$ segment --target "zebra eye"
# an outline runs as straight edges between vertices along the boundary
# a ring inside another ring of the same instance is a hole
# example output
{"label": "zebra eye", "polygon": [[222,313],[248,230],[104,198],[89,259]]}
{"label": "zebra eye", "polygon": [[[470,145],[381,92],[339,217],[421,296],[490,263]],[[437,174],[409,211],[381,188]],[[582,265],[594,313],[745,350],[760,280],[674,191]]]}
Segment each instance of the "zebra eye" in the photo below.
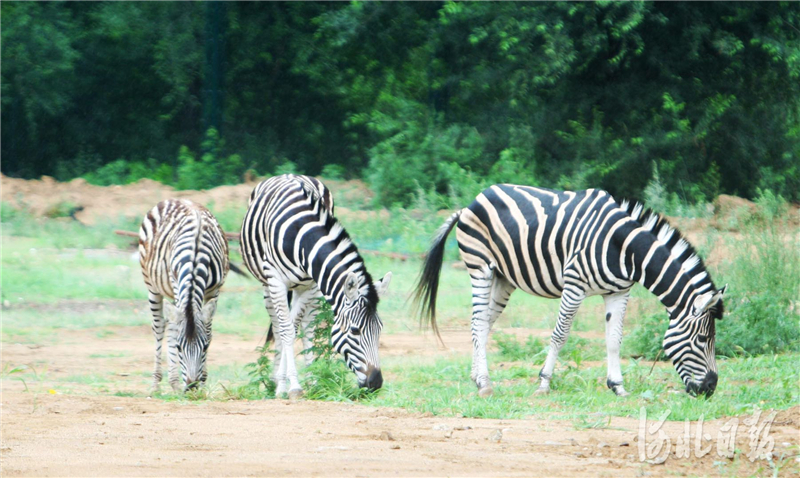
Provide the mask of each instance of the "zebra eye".
{"label": "zebra eye", "polygon": [[360,329],[354,326],[351,326],[350,329],[350,334],[352,335],[359,336],[361,333]]}
{"label": "zebra eye", "polygon": [[698,340],[702,345],[702,343],[706,343],[707,339],[707,336],[702,334],[701,334],[699,335],[698,336]]}

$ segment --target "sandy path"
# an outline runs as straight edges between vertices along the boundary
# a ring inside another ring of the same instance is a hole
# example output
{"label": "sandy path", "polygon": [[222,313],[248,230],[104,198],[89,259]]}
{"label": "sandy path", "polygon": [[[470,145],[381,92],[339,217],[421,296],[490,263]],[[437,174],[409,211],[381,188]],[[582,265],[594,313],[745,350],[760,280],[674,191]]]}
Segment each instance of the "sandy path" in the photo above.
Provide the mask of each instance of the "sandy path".
{"label": "sandy path", "polygon": [[[114,335],[99,340],[92,330],[62,330],[56,344],[3,343],[2,366],[30,364],[38,366],[43,378],[26,392],[23,383],[12,378],[3,379],[0,461],[3,476],[241,476],[245,475],[354,476],[639,476],[671,474],[717,474],[719,458],[713,453],[690,463],[671,457],[664,466],[641,463],[638,458],[638,420],[614,418],[606,429],[576,429],[570,420],[502,420],[436,417],[359,405],[285,400],[176,403],[142,398],[114,397],[77,382],[67,395],[61,393],[69,376],[93,373],[114,378],[110,388],[143,393],[151,365],[151,340],[147,326],[120,327]],[[384,355],[470,354],[469,333],[444,330],[449,349],[441,350],[432,339],[412,334],[395,334],[382,337]],[[253,360],[257,339],[221,334],[214,341],[210,364],[243,364]],[[778,452],[797,453],[800,406],[779,415],[771,431]],[[746,459],[738,462],[735,474],[772,473],[764,462],[749,463]],[[673,440],[682,434],[683,422],[668,422],[663,428]],[[706,423],[704,431],[714,438],[724,419]],[[746,432],[738,433],[738,448],[748,450]],[[548,331],[510,329],[521,336]],[[60,388],[56,395],[45,393],[50,383]]]}

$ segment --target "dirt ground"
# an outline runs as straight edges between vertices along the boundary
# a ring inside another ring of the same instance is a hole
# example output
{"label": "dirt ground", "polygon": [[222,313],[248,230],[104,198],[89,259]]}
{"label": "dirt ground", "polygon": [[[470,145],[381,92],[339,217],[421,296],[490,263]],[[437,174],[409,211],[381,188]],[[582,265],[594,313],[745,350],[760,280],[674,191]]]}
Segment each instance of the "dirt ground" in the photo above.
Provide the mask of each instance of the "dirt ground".
{"label": "dirt ground", "polygon": [[[540,418],[517,420],[442,418],[403,411],[352,404],[281,400],[177,403],[151,399],[110,396],[78,383],[67,393],[45,391],[65,377],[80,374],[113,375],[116,388],[141,394],[146,391],[152,346],[148,326],[120,327],[115,334],[98,341],[90,330],[63,330],[56,345],[5,343],[2,352],[2,364],[35,364],[45,378],[29,391],[21,381],[4,379],[2,398],[2,443],[0,461],[3,476],[440,476],[655,476],[676,474],[717,475],[720,463],[732,463],[711,453],[688,461],[674,457],[675,440],[683,434],[683,422],[667,422],[662,429],[673,440],[673,454],[662,466],[639,461],[638,420],[615,418],[602,429],[576,429],[572,421]],[[469,353],[470,345],[468,332],[443,331],[447,349],[440,349],[431,338],[412,334],[393,334],[382,338],[382,356]],[[252,362],[254,340],[222,334],[215,336],[209,366]],[[775,455],[797,453],[800,406],[778,414],[769,433],[775,444]],[[736,474],[772,474],[765,461],[749,462],[745,457],[730,465]],[[725,419],[705,423],[703,431],[715,440]],[[737,436],[738,449],[750,450],[743,424]],[[520,335],[549,331],[509,329]]]}
{"label": "dirt ground", "polygon": [[[173,198],[186,198],[204,205],[213,204],[216,209],[224,209],[230,207],[246,209],[250,195],[257,182],[218,187],[208,190],[183,190],[177,191],[170,187],[149,179],[142,179],[132,184],[103,187],[90,184],[80,178],[67,182],[59,182],[45,175],[39,180],[24,180],[0,175],[2,200],[16,207],[24,207],[36,216],[45,216],[60,204],[68,204],[79,209],[74,215],[75,219],[90,226],[102,218],[130,217],[135,218],[143,217],[148,209],[164,199]],[[344,181],[326,180],[326,184],[332,191],[337,202],[349,204],[357,203],[370,204],[373,194],[361,180]],[[339,209],[350,212],[337,206],[337,214]],[[369,214],[366,210],[360,214]]]}

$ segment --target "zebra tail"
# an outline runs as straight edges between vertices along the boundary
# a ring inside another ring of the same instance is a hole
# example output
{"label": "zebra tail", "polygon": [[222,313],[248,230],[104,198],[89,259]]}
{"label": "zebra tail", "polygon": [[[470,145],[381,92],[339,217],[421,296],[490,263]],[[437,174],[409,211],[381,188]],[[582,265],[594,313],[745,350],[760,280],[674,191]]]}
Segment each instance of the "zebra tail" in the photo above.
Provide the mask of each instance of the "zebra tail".
{"label": "zebra tail", "polygon": [[250,278],[251,276],[248,274],[241,268],[237,266],[233,263],[229,261],[229,269],[233,272],[239,275]]}
{"label": "zebra tail", "polygon": [[420,327],[431,326],[441,344],[444,345],[436,321],[436,301],[441,269],[444,257],[446,240],[449,234],[458,221],[462,211],[457,211],[451,215],[439,229],[426,256],[424,266],[414,293],[412,305],[413,310],[418,311],[420,323]]}
{"label": "zebra tail", "polygon": [[275,340],[274,339],[273,327],[271,323],[270,324],[264,345],[265,349],[267,347],[269,343],[270,343]]}

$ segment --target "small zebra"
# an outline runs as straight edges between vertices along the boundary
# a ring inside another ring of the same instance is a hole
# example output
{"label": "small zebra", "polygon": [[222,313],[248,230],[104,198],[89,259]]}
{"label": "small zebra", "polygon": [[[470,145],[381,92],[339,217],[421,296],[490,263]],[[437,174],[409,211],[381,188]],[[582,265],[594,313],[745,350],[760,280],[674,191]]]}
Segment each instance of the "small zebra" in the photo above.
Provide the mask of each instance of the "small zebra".
{"label": "small zebra", "polygon": [[[333,215],[334,205],[331,193],[320,181],[310,177],[288,174],[270,178],[257,185],[250,196],[249,207],[242,225],[240,240],[243,259],[250,272],[263,283],[265,306],[273,324],[277,326],[279,340],[276,345],[275,368],[276,395],[280,396],[288,391],[290,399],[302,396],[302,388],[298,380],[293,348],[298,324],[305,332],[305,349],[309,347],[310,324],[316,313],[317,298],[323,297],[330,303],[335,316],[331,337],[334,349],[343,356],[348,367],[356,374],[360,387],[379,389],[383,383],[378,354],[378,346],[382,323],[377,312],[379,297],[385,293],[391,279],[390,271],[381,281],[373,282],[357,249],[342,226]],[[306,354],[307,363],[314,357]]]}
{"label": "small zebra", "polygon": [[451,215],[439,230],[428,253],[415,295],[416,304],[421,306],[421,320],[429,322],[438,336],[435,314],[436,297],[446,238],[456,223],[458,248],[471,277],[473,296],[472,334],[473,348],[472,379],[478,387],[480,396],[492,395],[486,354],[490,328],[506,306],[512,291],[519,289],[536,296],[561,299],[557,323],[551,338],[549,352],[541,372],[538,393],[547,393],[559,351],[567,339],[574,315],[584,299],[592,295],[603,295],[606,310],[607,386],[619,396],[628,395],[623,386],[619,354],[622,337],[623,319],[631,288],[638,282],[657,296],[670,314],[669,327],[662,343],[689,393],[712,395],[718,380],[715,356],[715,320],[722,318],[724,288],[716,289],[701,260],[687,241],[660,216],[637,203],[617,202],[605,191],[593,189],[575,192],[502,184],[487,188],[467,207]]}
{"label": "small zebra", "polygon": [[[169,199],[161,202],[151,209],[144,218],[139,233],[139,257],[145,284],[148,290],[150,308],[153,316],[152,329],[156,340],[153,392],[158,392],[162,376],[161,363],[161,342],[168,322],[168,380],[174,391],[181,391],[180,380],[184,383],[184,390],[205,382],[207,377],[206,364],[207,350],[212,338],[212,321],[220,291],[229,269],[228,246],[224,233],[213,215],[204,207],[184,199]],[[165,322],[163,311],[164,297],[172,299],[177,310],[176,320]]]}

